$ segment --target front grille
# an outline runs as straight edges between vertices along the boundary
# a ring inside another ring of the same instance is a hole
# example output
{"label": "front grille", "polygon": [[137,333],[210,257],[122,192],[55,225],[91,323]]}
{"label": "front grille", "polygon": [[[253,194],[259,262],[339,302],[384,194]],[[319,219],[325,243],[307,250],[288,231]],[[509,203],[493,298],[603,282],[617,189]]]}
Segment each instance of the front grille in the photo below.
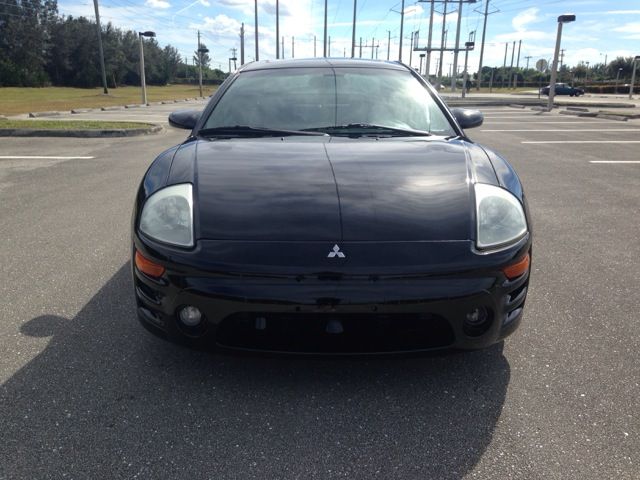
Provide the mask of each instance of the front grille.
{"label": "front grille", "polygon": [[[222,321],[217,332],[217,343],[226,347],[301,353],[365,353],[422,350],[444,347],[453,344],[455,338],[452,328],[446,320],[439,316],[427,314],[321,314],[244,312],[231,315]],[[338,321],[342,327],[342,333],[327,333],[327,323]]]}

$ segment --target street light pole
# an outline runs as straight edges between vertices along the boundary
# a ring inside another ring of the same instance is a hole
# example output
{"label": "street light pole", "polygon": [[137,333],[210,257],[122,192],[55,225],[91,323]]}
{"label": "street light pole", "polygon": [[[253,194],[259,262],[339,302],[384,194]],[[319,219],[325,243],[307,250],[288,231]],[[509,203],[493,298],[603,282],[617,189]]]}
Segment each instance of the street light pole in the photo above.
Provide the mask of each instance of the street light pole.
{"label": "street light pole", "polygon": [[556,43],[551,73],[550,86],[547,109],[551,111],[555,94],[555,84],[557,76],[558,59],[560,50],[562,30],[562,24],[575,21],[576,16],[572,14],[566,14],[558,16],[558,25]]}
{"label": "street light pole", "polygon": [[146,105],[147,103],[146,82],[145,77],[144,57],[143,44],[143,37],[155,37],[155,32],[151,31],[146,31],[144,32],[138,32],[139,37],[140,51],[140,72],[142,92],[142,104]]}
{"label": "street light pole", "polygon": [[257,0],[255,0],[254,3],[254,7],[255,39],[255,61],[259,61],[259,43],[258,36],[259,38],[258,29],[258,9]]}
{"label": "street light pole", "polygon": [[401,5],[401,13],[400,11],[401,19],[400,27],[399,46],[399,62],[402,63],[402,54],[403,40],[404,18],[404,14],[405,0],[402,0]]}
{"label": "street light pole", "polygon": [[640,56],[635,56],[633,62],[633,67],[632,74],[631,83],[629,91],[629,99],[632,99],[632,97],[634,90],[635,79],[636,73],[636,69],[638,61],[640,61]]}
{"label": "street light pole", "polygon": [[108,94],[105,65],[104,56],[103,46],[102,41],[102,34],[100,21],[99,12],[98,0],[93,0],[95,13],[96,22],[98,37],[98,43],[99,51],[101,66],[101,71],[103,86],[103,93]]}
{"label": "street light pole", "polygon": [[475,43],[474,41],[470,41],[465,43],[465,59],[463,77],[462,94],[462,98],[466,97],[467,90],[468,68],[468,52],[474,49]]}
{"label": "street light pole", "polygon": [[325,58],[327,57],[328,37],[328,33],[327,12],[327,0],[325,0],[324,5],[324,27],[323,48],[323,57]]}
{"label": "street light pole", "polygon": [[276,58],[279,59],[280,57],[279,30],[279,2],[280,1],[276,0],[276,34],[275,38],[276,42]]}
{"label": "street light pole", "polygon": [[356,16],[357,0],[354,0],[353,10],[353,14],[352,35],[351,54],[351,58],[355,58],[355,50],[356,28]]}

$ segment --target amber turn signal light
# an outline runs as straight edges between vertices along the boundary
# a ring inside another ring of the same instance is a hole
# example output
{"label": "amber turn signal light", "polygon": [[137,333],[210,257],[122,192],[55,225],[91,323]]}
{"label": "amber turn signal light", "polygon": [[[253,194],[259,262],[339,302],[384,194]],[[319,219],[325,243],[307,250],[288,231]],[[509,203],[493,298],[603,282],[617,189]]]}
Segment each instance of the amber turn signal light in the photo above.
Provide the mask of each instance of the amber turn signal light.
{"label": "amber turn signal light", "polygon": [[530,262],[530,256],[528,252],[521,260],[504,268],[503,271],[506,277],[510,280],[514,279],[522,275],[529,270]]}
{"label": "amber turn signal light", "polygon": [[165,268],[163,266],[151,261],[145,257],[138,251],[136,249],[135,258],[135,264],[138,269],[145,274],[151,277],[157,278],[161,276],[165,272]]}

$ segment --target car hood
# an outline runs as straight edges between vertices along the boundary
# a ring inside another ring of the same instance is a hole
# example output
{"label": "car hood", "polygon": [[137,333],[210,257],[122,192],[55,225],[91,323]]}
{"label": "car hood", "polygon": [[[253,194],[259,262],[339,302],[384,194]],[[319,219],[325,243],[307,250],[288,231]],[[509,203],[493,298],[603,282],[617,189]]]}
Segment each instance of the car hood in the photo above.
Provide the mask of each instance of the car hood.
{"label": "car hood", "polygon": [[479,147],[464,141],[449,141],[433,139],[367,139],[286,137],[280,138],[212,141],[202,140],[185,144],[174,157],[168,183],[192,182],[194,186],[194,211],[196,238],[203,239],[265,241],[331,241],[438,241],[467,240],[472,238],[473,222],[472,183],[480,177],[482,181],[497,183],[486,154]]}

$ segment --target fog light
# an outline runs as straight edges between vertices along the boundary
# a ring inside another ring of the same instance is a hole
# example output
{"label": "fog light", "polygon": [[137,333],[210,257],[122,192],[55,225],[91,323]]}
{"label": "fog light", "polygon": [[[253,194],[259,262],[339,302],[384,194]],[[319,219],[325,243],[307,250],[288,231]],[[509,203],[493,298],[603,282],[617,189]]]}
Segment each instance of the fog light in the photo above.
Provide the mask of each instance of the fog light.
{"label": "fog light", "polygon": [[492,323],[492,317],[489,311],[485,307],[481,306],[468,312],[463,323],[463,330],[467,336],[477,337],[485,333],[490,327]]}
{"label": "fog light", "polygon": [[179,314],[179,318],[182,323],[186,326],[191,327],[196,327],[201,323],[202,319],[202,314],[200,310],[196,307],[192,306],[186,306],[180,310]]}
{"label": "fog light", "polygon": [[466,315],[466,319],[468,324],[475,326],[480,325],[486,321],[487,317],[487,312],[484,307],[480,307],[473,310]]}

